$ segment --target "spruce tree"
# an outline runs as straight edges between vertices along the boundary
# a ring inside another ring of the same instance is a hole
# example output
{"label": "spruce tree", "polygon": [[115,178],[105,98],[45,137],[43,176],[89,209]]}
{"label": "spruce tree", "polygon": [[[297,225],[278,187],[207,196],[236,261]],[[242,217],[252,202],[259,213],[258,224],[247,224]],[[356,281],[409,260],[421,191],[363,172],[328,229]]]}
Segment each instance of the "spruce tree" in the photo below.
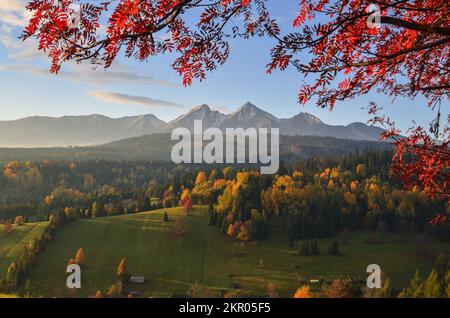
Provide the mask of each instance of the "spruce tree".
{"label": "spruce tree", "polygon": [[300,244],[299,251],[299,255],[306,256],[310,255],[310,250],[309,243],[307,242],[301,242]]}
{"label": "spruce tree", "polygon": [[438,278],[437,270],[433,269],[430,274],[426,281],[424,282],[423,287],[423,295],[427,298],[436,298],[440,297],[441,294],[440,290],[441,290]]}
{"label": "spruce tree", "polygon": [[387,298],[391,297],[392,293],[392,288],[391,284],[390,279],[388,276],[384,281],[382,285],[382,287],[378,292],[378,297],[381,298]]}
{"label": "spruce tree", "polygon": [[16,286],[18,282],[18,265],[16,262],[12,262],[14,263],[11,263],[7,270],[7,273],[5,279],[6,283],[8,287],[16,287]]}
{"label": "spruce tree", "polygon": [[442,253],[440,254],[439,254],[435,261],[433,268],[436,270],[440,287],[440,291],[441,295],[445,295],[446,281],[446,274],[450,267],[450,262],[449,255],[446,253]]}
{"label": "spruce tree", "polygon": [[214,208],[214,206],[212,202],[210,202],[208,209],[209,219],[208,224],[211,225],[215,225],[217,221],[217,217],[216,212]]}
{"label": "spruce tree", "polygon": [[290,248],[294,247],[295,239],[294,241],[294,236],[292,232],[289,232],[288,235],[288,245]]}
{"label": "spruce tree", "polygon": [[294,226],[292,222],[292,219],[289,219],[288,222],[289,222],[287,234],[288,234],[288,246],[290,247],[294,247],[295,239]]}
{"label": "spruce tree", "polygon": [[445,296],[448,298],[450,298],[450,271],[448,271],[445,278]]}
{"label": "spruce tree", "polygon": [[152,205],[151,200],[150,198],[146,196],[144,199],[144,204],[143,209],[144,211],[148,211],[152,209]]}
{"label": "spruce tree", "polygon": [[421,277],[420,273],[421,272],[417,269],[415,273],[410,282],[410,286],[402,290],[402,291],[399,295],[399,297],[404,298],[418,298],[423,297],[423,290],[424,284]]}
{"label": "spruce tree", "polygon": [[320,251],[318,243],[316,239],[314,239],[311,244],[312,245],[311,248],[311,255],[320,255]]}
{"label": "spruce tree", "polygon": [[329,248],[329,251],[328,251],[330,255],[338,255],[340,254],[339,245],[337,241],[333,241]]}

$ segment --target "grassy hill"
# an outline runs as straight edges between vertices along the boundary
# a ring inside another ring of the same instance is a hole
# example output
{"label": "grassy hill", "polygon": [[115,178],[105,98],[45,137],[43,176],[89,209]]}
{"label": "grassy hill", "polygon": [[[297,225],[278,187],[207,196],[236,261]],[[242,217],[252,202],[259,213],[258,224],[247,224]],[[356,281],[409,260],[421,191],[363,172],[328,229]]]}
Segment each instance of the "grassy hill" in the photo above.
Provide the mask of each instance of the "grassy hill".
{"label": "grassy hill", "polygon": [[41,234],[47,222],[43,222],[41,223],[31,223],[20,226],[13,226],[13,230],[9,233],[5,233],[3,230],[3,225],[0,225],[0,279],[4,278],[8,267],[12,262],[18,259],[21,255],[25,246],[36,237]]}
{"label": "grassy hill", "polygon": [[[381,234],[375,237],[380,243],[367,243],[368,233],[363,231],[350,234],[348,245],[341,244],[342,256],[330,256],[325,253],[333,239],[318,240],[323,255],[315,256],[298,256],[295,248],[289,248],[281,230],[276,234],[272,233],[271,238],[264,242],[243,244],[224,238],[217,227],[207,226],[207,212],[205,207],[195,207],[192,216],[184,217],[181,208],[167,209],[171,221],[164,223],[162,210],[129,215],[82,220],[71,223],[59,233],[47,250],[40,255],[30,274],[31,284],[37,294],[47,296],[90,296],[100,289],[104,290],[114,283],[117,266],[122,257],[126,257],[131,274],[146,276],[146,284],[131,286],[132,290],[141,291],[143,297],[169,297],[175,294],[185,294],[194,282],[207,286],[211,294],[219,296],[223,291],[232,291],[248,295],[264,295],[268,282],[274,283],[280,290],[280,295],[290,297],[296,288],[300,277],[311,279],[320,277],[329,278],[348,276],[365,278],[367,264],[377,263],[390,278],[396,290],[407,284],[415,269],[420,268],[422,272],[430,270],[431,258],[416,257],[414,244],[400,241],[398,234]],[[83,247],[86,255],[86,264],[82,270],[82,289],[75,291],[68,291],[65,286],[65,270],[67,261],[74,256],[78,247]],[[175,230],[175,220],[178,216],[183,220],[187,233],[180,237]],[[434,253],[447,248],[448,244],[433,243],[433,248],[429,250]],[[263,266],[258,265],[262,258]]]}

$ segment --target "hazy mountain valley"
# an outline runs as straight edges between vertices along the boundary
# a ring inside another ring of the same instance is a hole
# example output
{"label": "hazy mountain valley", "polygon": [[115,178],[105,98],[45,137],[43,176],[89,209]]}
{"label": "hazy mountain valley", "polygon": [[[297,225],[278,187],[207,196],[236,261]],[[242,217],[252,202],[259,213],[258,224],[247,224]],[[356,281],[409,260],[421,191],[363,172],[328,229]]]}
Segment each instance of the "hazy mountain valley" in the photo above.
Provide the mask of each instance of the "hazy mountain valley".
{"label": "hazy mountain valley", "polygon": [[264,111],[250,103],[246,103],[234,112],[226,115],[218,111],[214,111],[207,105],[201,105],[167,123],[150,114],[146,115],[117,118],[111,118],[101,115],[50,117],[29,117],[22,119],[10,121],[0,121],[0,147],[22,147],[27,148],[48,147],[87,146],[99,145],[123,139],[148,135],[166,133],[170,134],[172,130],[178,127],[184,127],[192,130],[194,120],[202,120],[204,129],[211,127],[216,127],[225,131],[225,128],[264,128],[280,128],[280,135],[295,136],[307,136],[330,137],[345,139],[377,141],[383,129],[361,123],[352,123],[346,126],[335,126],[326,124],[316,117],[307,113],[300,113],[290,118],[278,118]]}

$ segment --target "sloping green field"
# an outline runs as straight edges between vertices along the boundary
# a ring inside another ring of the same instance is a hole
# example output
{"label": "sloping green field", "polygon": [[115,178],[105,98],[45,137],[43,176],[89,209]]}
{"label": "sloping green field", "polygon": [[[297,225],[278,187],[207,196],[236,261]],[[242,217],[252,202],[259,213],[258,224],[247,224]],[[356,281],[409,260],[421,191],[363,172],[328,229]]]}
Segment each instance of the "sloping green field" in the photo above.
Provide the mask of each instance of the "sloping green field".
{"label": "sloping green field", "polygon": [[12,231],[9,233],[5,233],[3,229],[3,225],[0,225],[0,279],[4,278],[8,267],[11,263],[19,258],[22,254],[24,248],[28,243],[41,234],[47,222],[42,222],[40,223],[30,223],[19,226],[14,225]]}
{"label": "sloping green field", "polygon": [[[369,233],[361,232],[350,234],[348,245],[341,244],[342,256],[330,256],[325,253],[333,239],[319,240],[322,256],[296,256],[297,248],[288,248],[286,238],[280,233],[271,235],[271,239],[260,243],[239,243],[223,237],[218,228],[207,225],[207,212],[205,207],[195,207],[192,216],[184,217],[181,208],[168,209],[170,222],[163,222],[163,210],[135,214],[76,221],[71,223],[59,233],[46,251],[40,257],[29,275],[35,293],[45,296],[91,296],[99,289],[104,290],[114,283],[117,266],[122,257],[126,257],[130,271],[133,275],[146,276],[146,282],[142,285],[130,286],[132,290],[141,291],[143,297],[169,297],[175,294],[185,294],[194,282],[207,286],[215,296],[234,289],[249,295],[264,295],[268,282],[274,283],[280,290],[280,295],[290,297],[296,289],[300,277],[309,279],[322,277],[329,278],[348,276],[365,278],[367,264],[378,263],[384,272],[391,277],[395,289],[403,287],[408,281],[417,267],[429,272],[432,259],[416,257],[414,244],[400,241],[398,235],[386,234],[376,238],[382,243],[365,243]],[[86,264],[82,270],[82,289],[69,292],[65,286],[66,275],[65,270],[68,261],[82,246],[86,255]],[[182,237],[174,230],[177,216],[184,220],[187,233]],[[433,253],[449,248],[448,244],[435,243],[427,248]]]}

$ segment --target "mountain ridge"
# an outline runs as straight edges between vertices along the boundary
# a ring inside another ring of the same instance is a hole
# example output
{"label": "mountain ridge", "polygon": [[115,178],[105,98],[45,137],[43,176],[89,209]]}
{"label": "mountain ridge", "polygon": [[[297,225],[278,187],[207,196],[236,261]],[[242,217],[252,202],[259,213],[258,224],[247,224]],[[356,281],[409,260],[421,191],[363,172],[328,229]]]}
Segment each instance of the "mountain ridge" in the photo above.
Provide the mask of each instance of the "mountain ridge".
{"label": "mountain ridge", "polygon": [[217,110],[213,110],[206,104],[202,104],[170,121],[166,122],[151,114],[113,118],[101,114],[81,115],[69,115],[57,117],[37,116],[31,116],[19,119],[6,121],[0,121],[0,147],[56,147],[100,145],[119,140],[148,135],[164,133],[169,133],[175,128],[184,127],[192,131],[194,120],[202,120],[204,129],[216,127],[223,131],[227,128],[280,128],[280,135],[295,136],[308,136],[333,137],[345,139],[375,141],[379,140],[379,136],[383,129],[358,122],[354,122],[347,125],[328,125],[315,116],[305,112],[301,112],[289,118],[279,118],[249,102],[247,102],[230,114],[224,114]]}

